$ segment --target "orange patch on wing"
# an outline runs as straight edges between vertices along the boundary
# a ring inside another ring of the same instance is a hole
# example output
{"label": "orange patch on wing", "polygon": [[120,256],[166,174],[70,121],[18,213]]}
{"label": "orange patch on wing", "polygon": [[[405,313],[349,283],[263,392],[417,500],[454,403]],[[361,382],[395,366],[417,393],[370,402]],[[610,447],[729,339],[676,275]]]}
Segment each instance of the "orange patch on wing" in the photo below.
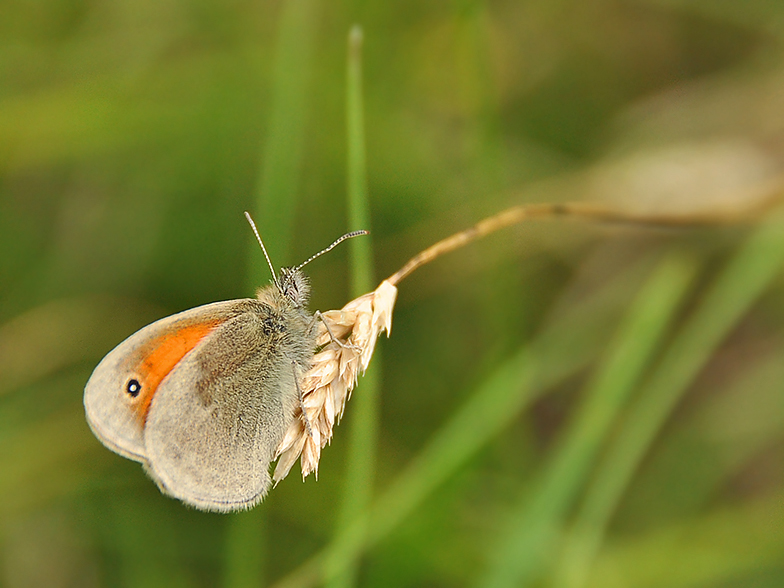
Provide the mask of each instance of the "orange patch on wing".
{"label": "orange patch on wing", "polygon": [[175,331],[166,334],[153,341],[149,345],[138,368],[137,374],[141,385],[141,391],[136,400],[136,410],[140,421],[145,422],[153,398],[161,382],[183,358],[190,351],[207,335],[222,322],[216,320],[205,323],[187,325]]}

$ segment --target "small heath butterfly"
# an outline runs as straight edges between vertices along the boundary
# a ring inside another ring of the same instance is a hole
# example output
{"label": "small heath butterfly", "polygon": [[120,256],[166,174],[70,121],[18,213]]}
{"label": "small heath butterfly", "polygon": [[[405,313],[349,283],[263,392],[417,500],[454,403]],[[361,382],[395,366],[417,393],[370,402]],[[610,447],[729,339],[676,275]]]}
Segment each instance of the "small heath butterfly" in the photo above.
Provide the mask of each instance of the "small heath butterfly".
{"label": "small heath butterfly", "polygon": [[309,283],[301,267],[348,238],[367,233],[363,231],[350,232],[297,267],[282,269],[277,277],[252,219],[246,214],[272,271],[273,284],[259,289],[256,298],[216,302],[175,314],[146,326],[118,345],[96,367],[85,387],[84,404],[89,427],[105,446],[125,457],[141,463],[163,492],[199,509],[223,512],[250,508],[262,500],[272,483],[268,468],[301,400],[299,379],[309,369],[315,351],[318,316],[308,312]]}

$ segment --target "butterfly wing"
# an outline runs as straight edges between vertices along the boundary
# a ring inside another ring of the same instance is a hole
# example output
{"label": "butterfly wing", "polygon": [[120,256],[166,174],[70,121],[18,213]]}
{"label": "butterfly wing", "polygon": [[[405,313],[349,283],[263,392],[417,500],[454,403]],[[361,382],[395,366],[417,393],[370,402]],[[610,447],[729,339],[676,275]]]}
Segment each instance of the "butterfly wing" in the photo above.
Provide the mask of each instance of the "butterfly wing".
{"label": "butterfly wing", "polygon": [[157,321],[140,330],[117,346],[97,366],[85,387],[84,404],[88,423],[95,434],[108,448],[128,458],[142,462],[146,461],[144,430],[150,406],[160,384],[182,358],[215,329],[238,313],[238,304],[249,301],[238,300],[210,304],[176,314]]}
{"label": "butterfly wing", "polygon": [[183,358],[163,381],[155,395],[147,417],[144,439],[148,470],[164,491],[198,508],[219,511],[249,508],[261,500],[270,486],[269,464],[294,415],[298,401],[295,373],[292,324],[271,307],[258,301],[247,301],[247,311],[226,321],[205,337],[192,352]]}

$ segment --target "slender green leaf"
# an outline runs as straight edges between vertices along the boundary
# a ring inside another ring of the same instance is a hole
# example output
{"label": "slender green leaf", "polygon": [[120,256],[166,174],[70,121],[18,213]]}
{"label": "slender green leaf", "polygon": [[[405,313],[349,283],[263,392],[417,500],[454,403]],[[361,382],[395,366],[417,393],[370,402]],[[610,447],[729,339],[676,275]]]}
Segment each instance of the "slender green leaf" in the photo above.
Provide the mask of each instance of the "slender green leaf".
{"label": "slender green leaf", "polygon": [[558,449],[530,494],[526,493],[508,516],[509,522],[504,526],[498,544],[493,546],[491,567],[480,581],[480,587],[495,588],[529,585],[538,575],[546,562],[567,510],[571,506],[618,414],[628,399],[657,348],[680,303],[695,272],[695,266],[676,254],[664,259],[641,292],[618,333],[605,361],[587,390],[584,403],[566,432]]}
{"label": "slender green leaf", "polygon": [[784,231],[779,221],[762,226],[736,254],[705,295],[698,309],[669,348],[658,369],[643,389],[614,445],[602,464],[594,483],[590,487],[572,532],[568,538],[558,585],[573,587],[584,586],[592,562],[600,547],[609,521],[640,463],[675,406],[718,346],[779,272],[784,261]]}
{"label": "slender green leaf", "polygon": [[[256,220],[270,256],[277,269],[284,263],[291,263],[289,257],[295,229],[295,215],[299,194],[308,105],[308,86],[311,75],[319,0],[292,0],[283,4],[280,15],[273,78],[273,98],[259,184]],[[267,517],[265,508],[257,508],[250,511],[231,514],[228,519],[225,543],[224,584],[227,588],[249,588],[262,585],[266,569],[265,556],[267,549]],[[251,289],[268,280],[260,278],[268,274],[266,262],[253,241],[248,274]]]}
{"label": "slender green leaf", "polygon": [[[356,542],[361,542],[365,529],[355,530],[352,525],[368,507],[372,496],[378,433],[381,355],[377,347],[371,366],[354,391],[350,412],[350,433],[348,447],[348,461],[344,484],[343,497],[334,544],[327,562],[325,574],[329,588],[348,588],[356,584],[355,551],[349,547]],[[362,99],[362,29],[356,25],[349,33],[346,102],[347,134],[348,138],[347,170],[349,225],[352,230],[371,228],[367,186],[363,104]],[[356,297],[372,290],[374,285],[371,242],[368,237],[354,239],[351,243],[351,297]]]}
{"label": "slender green leaf", "polygon": [[[391,534],[406,518],[410,516],[452,476],[513,421],[542,393],[575,373],[593,358],[618,312],[617,297],[625,297],[637,280],[637,267],[609,282],[596,295],[580,300],[560,316],[529,346],[524,347],[485,378],[483,382],[433,435],[427,445],[398,477],[391,482],[371,507],[351,523],[340,546],[331,544],[276,584],[276,588],[290,588],[316,585],[323,567],[332,556],[330,550],[339,549],[347,555],[340,560],[347,563]],[[566,340],[570,341],[569,354],[564,356],[563,345],[555,344]]]}

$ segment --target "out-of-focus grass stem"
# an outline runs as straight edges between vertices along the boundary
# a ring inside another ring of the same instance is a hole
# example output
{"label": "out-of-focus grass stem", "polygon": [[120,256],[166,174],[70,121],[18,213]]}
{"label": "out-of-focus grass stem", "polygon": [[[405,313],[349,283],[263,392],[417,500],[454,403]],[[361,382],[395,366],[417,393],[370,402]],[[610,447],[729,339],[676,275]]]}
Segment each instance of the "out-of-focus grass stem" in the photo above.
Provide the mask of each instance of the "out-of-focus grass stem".
{"label": "out-of-focus grass stem", "polygon": [[551,461],[545,468],[540,479],[511,511],[504,515],[508,521],[498,543],[491,548],[491,565],[478,584],[484,588],[498,588],[530,585],[541,572],[551,552],[567,510],[573,502],[611,428],[658,347],[681,302],[696,271],[696,264],[674,252],[662,261],[644,286],[619,330],[605,360],[587,390],[584,403],[567,429]]}
{"label": "out-of-focus grass stem", "polygon": [[781,270],[784,259],[784,233],[780,222],[774,222],[760,228],[738,252],[706,294],[697,311],[670,346],[659,367],[642,391],[610,452],[602,463],[594,482],[589,489],[572,531],[567,537],[563,558],[558,567],[556,587],[577,588],[585,585],[591,564],[599,550],[609,521],[632,478],[661,428],[696,376],[728,333]]}
{"label": "out-of-focus grass stem", "polygon": [[[356,521],[362,521],[360,514],[367,509],[372,496],[378,433],[380,375],[381,364],[379,349],[372,365],[359,384],[350,411],[351,428],[349,437],[347,467],[344,483],[343,500],[338,517],[335,541],[327,559],[325,574],[329,588],[347,588],[356,585],[356,561],[357,551],[349,546],[362,542],[366,529]],[[347,189],[349,226],[351,230],[370,229],[370,213],[368,200],[364,122],[364,109],[362,97],[362,29],[356,24],[349,33],[348,42],[346,91],[347,151]],[[357,297],[372,290],[375,286],[372,268],[372,250],[370,236],[351,241],[351,297]]]}
{"label": "out-of-focus grass stem", "polygon": [[[272,96],[268,135],[265,142],[258,190],[252,211],[272,260],[278,269],[284,264],[293,262],[289,257],[295,229],[295,215],[299,193],[307,110],[307,87],[311,78],[316,19],[319,3],[315,0],[292,0],[281,5],[272,87]],[[262,507],[248,511],[228,515],[224,552],[224,572],[223,583],[226,588],[248,588],[264,585],[266,544],[266,509]],[[252,250],[249,256],[248,287],[251,291],[268,280],[269,271],[255,241],[249,231]],[[238,222],[242,220],[238,210]]]}

